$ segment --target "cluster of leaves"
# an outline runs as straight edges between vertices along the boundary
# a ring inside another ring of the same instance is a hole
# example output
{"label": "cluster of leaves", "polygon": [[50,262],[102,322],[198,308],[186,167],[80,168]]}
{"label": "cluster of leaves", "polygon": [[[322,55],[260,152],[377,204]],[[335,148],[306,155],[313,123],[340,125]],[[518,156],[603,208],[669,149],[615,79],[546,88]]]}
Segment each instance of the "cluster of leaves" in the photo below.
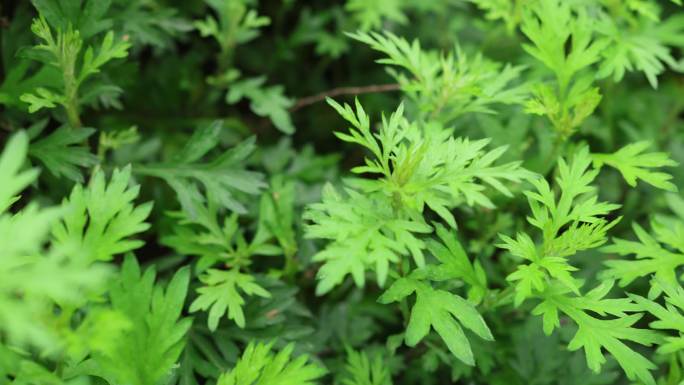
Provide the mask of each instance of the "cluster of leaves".
{"label": "cluster of leaves", "polygon": [[0,327],[0,384],[220,385],[565,384],[684,384],[684,198],[684,102],[683,72],[684,10],[679,1],[443,0],[343,0],[330,2],[234,0],[34,0],[0,5]]}
{"label": "cluster of leaves", "polygon": [[[642,317],[638,314],[628,314],[639,309],[628,299],[605,299],[614,283],[607,279],[586,294],[580,292],[582,282],[571,275],[577,268],[570,264],[568,258],[580,252],[598,247],[607,241],[607,233],[621,218],[608,221],[605,216],[620,206],[598,201],[595,190],[591,185],[599,171],[595,169],[589,169],[591,161],[586,147],[579,150],[570,164],[560,158],[557,182],[561,193],[558,198],[545,180],[538,180],[534,183],[537,191],[526,192],[532,212],[527,221],[542,232],[542,243],[538,246],[527,233],[518,233],[515,239],[502,235],[503,244],[499,245],[512,255],[528,262],[518,266],[517,270],[508,276],[507,280],[513,282],[515,292],[514,305],[519,306],[528,298],[538,298],[542,301],[532,310],[533,314],[542,315],[544,332],[548,335],[560,326],[559,313],[565,314],[577,324],[578,330],[568,346],[571,351],[584,347],[588,366],[598,372],[605,361],[602,348],[612,354],[630,379],[638,379],[646,383],[656,383],[648,370],[655,368],[648,360],[629,348],[622,340],[632,341],[649,346],[659,340],[659,335],[649,330],[642,330],[631,327]],[[611,316],[616,318],[597,318],[594,313],[599,316]]]}

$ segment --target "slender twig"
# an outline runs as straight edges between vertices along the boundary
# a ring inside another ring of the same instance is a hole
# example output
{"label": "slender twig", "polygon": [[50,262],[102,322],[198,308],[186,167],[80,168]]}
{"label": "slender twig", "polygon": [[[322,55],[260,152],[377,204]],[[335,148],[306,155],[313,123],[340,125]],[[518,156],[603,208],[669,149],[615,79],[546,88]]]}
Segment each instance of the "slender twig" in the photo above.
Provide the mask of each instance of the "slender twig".
{"label": "slender twig", "polygon": [[383,92],[396,91],[400,89],[400,85],[395,83],[387,84],[351,87],[344,87],[336,88],[314,95],[305,97],[298,100],[296,102],[290,109],[290,111],[295,111],[303,107],[323,101],[328,97],[332,97],[342,95],[356,95],[370,93],[378,93]]}

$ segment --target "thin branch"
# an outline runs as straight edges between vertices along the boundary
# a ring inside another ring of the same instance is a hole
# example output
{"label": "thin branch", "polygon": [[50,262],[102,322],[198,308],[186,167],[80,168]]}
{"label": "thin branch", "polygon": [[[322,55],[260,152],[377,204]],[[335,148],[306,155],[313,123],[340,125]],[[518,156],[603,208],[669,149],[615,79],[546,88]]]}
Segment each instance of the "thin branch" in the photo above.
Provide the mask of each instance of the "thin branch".
{"label": "thin branch", "polygon": [[387,84],[352,87],[344,87],[336,88],[314,95],[305,97],[298,100],[290,109],[291,112],[295,111],[303,107],[323,101],[328,97],[332,97],[342,95],[356,95],[370,93],[378,93],[383,92],[396,91],[400,89],[400,85],[395,83]]}

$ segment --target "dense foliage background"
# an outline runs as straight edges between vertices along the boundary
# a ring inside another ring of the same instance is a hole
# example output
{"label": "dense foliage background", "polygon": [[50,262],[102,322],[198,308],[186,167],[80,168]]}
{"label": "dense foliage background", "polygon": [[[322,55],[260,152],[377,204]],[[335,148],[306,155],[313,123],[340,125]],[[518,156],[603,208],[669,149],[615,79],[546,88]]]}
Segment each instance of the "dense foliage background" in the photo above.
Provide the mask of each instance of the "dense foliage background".
{"label": "dense foliage background", "polygon": [[684,10],[678,0],[349,0],[343,1],[257,0],[19,0],[0,3],[0,140],[3,150],[0,159],[0,384],[235,385],[543,384],[684,384],[684,289],[681,284],[684,261],[684,112]]}

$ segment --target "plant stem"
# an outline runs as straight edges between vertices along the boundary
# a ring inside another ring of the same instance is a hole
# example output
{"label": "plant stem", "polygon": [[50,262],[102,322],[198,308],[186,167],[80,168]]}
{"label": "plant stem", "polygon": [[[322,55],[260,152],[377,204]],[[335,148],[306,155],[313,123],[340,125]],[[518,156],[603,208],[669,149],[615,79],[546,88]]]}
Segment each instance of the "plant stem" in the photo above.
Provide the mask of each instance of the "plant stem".
{"label": "plant stem", "polygon": [[400,90],[400,85],[396,83],[390,83],[392,84],[371,85],[367,86],[349,87],[339,87],[310,96],[304,97],[298,100],[290,109],[291,112],[315,103],[323,101],[327,98],[342,95],[356,95],[368,93],[376,93]]}
{"label": "plant stem", "polygon": [[285,252],[285,264],[283,274],[290,282],[294,282],[294,278],[298,270],[298,263],[296,257],[296,252]]}
{"label": "plant stem", "polygon": [[62,59],[64,90],[65,99],[64,104],[69,125],[73,128],[80,128],[82,124],[79,114],[78,101],[78,92],[79,84],[75,74],[75,55]]}
{"label": "plant stem", "polygon": [[69,102],[65,107],[69,124],[73,128],[79,128],[83,125],[80,119],[77,102]]}

